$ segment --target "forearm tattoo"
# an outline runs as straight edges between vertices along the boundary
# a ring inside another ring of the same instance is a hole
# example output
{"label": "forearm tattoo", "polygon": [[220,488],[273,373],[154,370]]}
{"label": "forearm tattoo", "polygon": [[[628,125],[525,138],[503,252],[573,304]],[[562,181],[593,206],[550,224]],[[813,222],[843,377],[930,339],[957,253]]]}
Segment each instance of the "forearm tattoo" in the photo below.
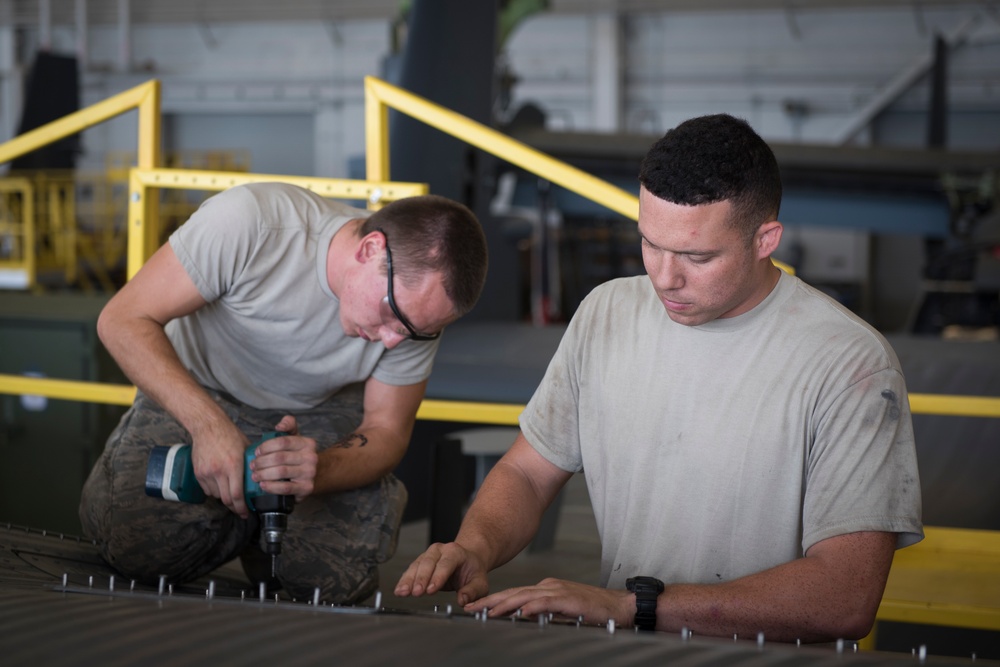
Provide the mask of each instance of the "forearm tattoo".
{"label": "forearm tattoo", "polygon": [[352,433],[339,440],[331,446],[335,448],[350,448],[355,446],[359,447],[363,447],[367,444],[368,440],[365,435],[358,433]]}

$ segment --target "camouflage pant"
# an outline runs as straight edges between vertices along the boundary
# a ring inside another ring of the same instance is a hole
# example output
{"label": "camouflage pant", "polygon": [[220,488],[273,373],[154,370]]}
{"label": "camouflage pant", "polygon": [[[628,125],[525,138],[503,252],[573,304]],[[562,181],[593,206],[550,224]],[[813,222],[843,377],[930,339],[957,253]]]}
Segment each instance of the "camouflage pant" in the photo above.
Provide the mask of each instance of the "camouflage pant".
{"label": "camouflage pant", "polygon": [[[188,432],[174,419],[141,392],[108,441],[83,490],[80,515],[85,534],[99,543],[104,558],[125,576],[146,583],[155,583],[161,574],[178,583],[194,580],[239,556],[252,583],[270,579],[270,560],[259,548],[259,520],[253,512],[246,521],[228,510],[219,500],[209,497],[203,505],[171,502],[145,495],[145,473],[152,446],[192,442]],[[289,595],[298,599],[311,599],[316,586],[325,602],[348,604],[367,598],[378,586],[378,566],[394,554],[407,493],[404,486],[391,474],[370,485],[348,492],[306,498],[291,512],[275,576]],[[361,385],[347,388],[319,408],[295,414],[301,434],[316,439],[320,450],[356,429],[363,415]],[[252,443],[277,424],[284,412],[252,409],[216,392],[209,393]],[[266,577],[252,570],[266,558]]]}

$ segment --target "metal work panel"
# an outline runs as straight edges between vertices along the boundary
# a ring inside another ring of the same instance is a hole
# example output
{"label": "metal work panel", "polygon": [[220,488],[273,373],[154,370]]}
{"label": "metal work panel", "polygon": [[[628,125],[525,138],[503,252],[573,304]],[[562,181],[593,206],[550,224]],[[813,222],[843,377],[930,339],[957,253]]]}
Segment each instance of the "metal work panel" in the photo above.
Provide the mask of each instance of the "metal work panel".
{"label": "metal work panel", "polygon": [[[492,619],[434,607],[425,612],[392,610],[377,602],[373,607],[333,607],[316,600],[301,602],[275,600],[269,595],[234,591],[230,582],[207,582],[208,589],[134,586],[129,582],[114,579],[90,542],[11,527],[0,527],[0,652],[6,664],[56,665],[233,665],[403,664],[415,667],[430,665],[576,666],[581,664],[630,665],[668,664],[698,666],[727,665],[891,665],[915,662],[910,655],[873,652],[855,652],[850,644],[828,647],[798,647],[759,640],[722,640],[638,632],[543,618]],[[968,660],[928,656],[921,664],[967,664]]]}

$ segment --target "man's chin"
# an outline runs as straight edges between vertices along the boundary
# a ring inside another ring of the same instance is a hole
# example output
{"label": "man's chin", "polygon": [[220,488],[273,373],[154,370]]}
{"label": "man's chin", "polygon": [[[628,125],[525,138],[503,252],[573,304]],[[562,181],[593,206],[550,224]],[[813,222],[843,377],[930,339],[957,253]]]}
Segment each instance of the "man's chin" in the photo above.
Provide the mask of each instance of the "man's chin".
{"label": "man's chin", "polygon": [[704,314],[691,311],[681,312],[666,308],[667,316],[674,322],[686,326],[697,326],[705,323],[711,319]]}

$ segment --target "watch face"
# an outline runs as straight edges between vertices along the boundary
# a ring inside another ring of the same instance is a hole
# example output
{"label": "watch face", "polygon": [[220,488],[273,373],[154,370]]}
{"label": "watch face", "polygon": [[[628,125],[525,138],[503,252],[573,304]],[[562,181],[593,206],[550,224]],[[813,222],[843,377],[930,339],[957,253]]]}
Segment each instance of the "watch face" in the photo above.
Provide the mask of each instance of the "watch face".
{"label": "watch face", "polygon": [[626,589],[632,592],[654,592],[658,594],[664,590],[664,586],[663,582],[653,577],[643,576],[639,576],[627,579],[626,584]]}

